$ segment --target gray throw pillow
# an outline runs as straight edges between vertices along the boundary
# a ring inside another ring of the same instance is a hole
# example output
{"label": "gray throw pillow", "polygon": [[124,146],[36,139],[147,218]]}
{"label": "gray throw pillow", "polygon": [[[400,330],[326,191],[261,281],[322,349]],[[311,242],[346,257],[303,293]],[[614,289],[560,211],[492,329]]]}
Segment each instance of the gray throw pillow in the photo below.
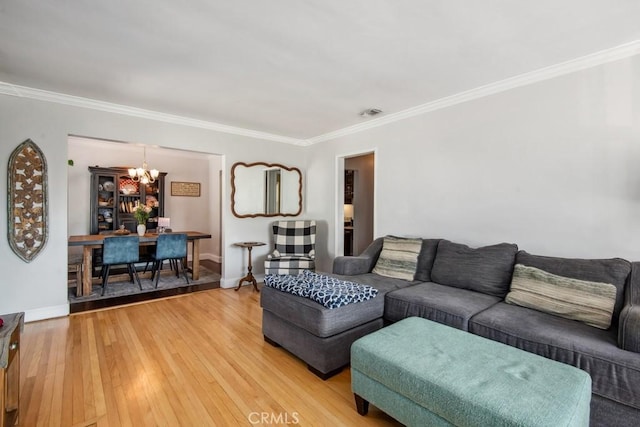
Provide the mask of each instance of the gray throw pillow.
{"label": "gray throw pillow", "polygon": [[454,243],[443,239],[439,244],[431,275],[432,281],[443,285],[472,290],[486,294],[504,298],[509,289],[515,258],[518,249],[516,244],[503,243],[477,248],[471,248],[467,245]]}
{"label": "gray throw pillow", "polygon": [[622,308],[624,301],[624,290],[627,279],[631,272],[631,263],[626,260],[618,258],[604,259],[590,259],[568,258],[542,256],[530,254],[524,251],[519,251],[516,257],[516,263],[540,269],[556,275],[588,281],[600,282],[613,284],[617,289],[616,302],[613,313],[614,324],[615,323]]}
{"label": "gray throw pillow", "polygon": [[616,299],[617,289],[613,284],[581,280],[557,275],[532,267],[516,264],[514,270],[510,291],[506,297],[506,302],[533,309],[565,318],[578,321],[602,329],[607,329],[611,326],[612,315]]}
{"label": "gray throw pillow", "polygon": [[396,278],[413,281],[415,275],[418,262],[418,256],[421,250],[422,244],[422,239],[416,238],[404,238],[392,236],[385,236],[381,253],[372,272],[387,277]]}

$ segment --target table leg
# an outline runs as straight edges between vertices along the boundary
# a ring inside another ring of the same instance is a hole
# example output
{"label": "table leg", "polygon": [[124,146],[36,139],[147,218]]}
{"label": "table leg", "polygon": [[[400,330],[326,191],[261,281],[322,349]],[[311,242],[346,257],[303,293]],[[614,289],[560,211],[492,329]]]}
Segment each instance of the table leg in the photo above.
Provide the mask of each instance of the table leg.
{"label": "table leg", "polygon": [[200,269],[199,260],[199,256],[200,252],[199,247],[199,240],[195,239],[197,240],[193,240],[192,255],[192,278],[194,281],[199,279],[199,267]]}
{"label": "table leg", "polygon": [[234,290],[238,291],[241,287],[242,283],[246,281],[252,284],[256,292],[260,292],[257,286],[257,282],[255,278],[252,273],[252,258],[251,254],[252,250],[252,246],[247,246],[248,252],[248,271],[247,275],[240,280],[236,289]]}
{"label": "table leg", "polygon": [[80,296],[85,295],[90,295],[92,290],[92,247],[87,245],[88,246],[83,246],[83,257],[82,288],[82,292]]}

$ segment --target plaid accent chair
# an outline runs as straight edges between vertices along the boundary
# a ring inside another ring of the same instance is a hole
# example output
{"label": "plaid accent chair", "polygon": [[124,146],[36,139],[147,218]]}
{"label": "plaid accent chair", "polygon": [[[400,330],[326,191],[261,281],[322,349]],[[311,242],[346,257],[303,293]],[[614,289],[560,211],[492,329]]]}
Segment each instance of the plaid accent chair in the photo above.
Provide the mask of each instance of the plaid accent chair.
{"label": "plaid accent chair", "polygon": [[297,220],[293,221],[278,221],[273,224],[274,248],[273,252],[267,255],[265,262],[265,274],[286,274],[295,275],[299,274],[304,270],[315,271],[315,251],[316,221],[312,220]]}

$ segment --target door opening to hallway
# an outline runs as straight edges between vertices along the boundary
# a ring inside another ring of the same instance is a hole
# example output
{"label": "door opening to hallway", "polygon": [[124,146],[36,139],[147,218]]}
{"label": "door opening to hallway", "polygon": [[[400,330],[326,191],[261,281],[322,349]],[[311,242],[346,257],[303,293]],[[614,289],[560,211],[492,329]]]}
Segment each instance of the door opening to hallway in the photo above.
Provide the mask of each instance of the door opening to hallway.
{"label": "door opening to hallway", "polygon": [[373,240],[374,236],[374,196],[375,156],[373,152],[345,158],[344,165],[344,200],[342,208],[344,215],[344,255],[360,255]]}

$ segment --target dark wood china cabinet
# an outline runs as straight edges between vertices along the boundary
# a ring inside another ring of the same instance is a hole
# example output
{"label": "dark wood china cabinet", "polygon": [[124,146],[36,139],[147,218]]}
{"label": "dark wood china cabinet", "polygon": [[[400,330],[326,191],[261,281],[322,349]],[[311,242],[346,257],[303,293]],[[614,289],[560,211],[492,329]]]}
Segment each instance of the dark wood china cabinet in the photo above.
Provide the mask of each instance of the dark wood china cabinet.
{"label": "dark wood china cabinet", "polygon": [[91,175],[90,214],[90,234],[105,234],[118,230],[122,224],[129,232],[135,232],[137,224],[132,212],[138,204],[148,205],[152,208],[149,219],[146,224],[147,230],[156,230],[158,218],[164,216],[164,197],[166,172],[161,172],[153,183],[144,184],[133,180],[129,175],[127,168],[112,167],[107,168],[97,167],[89,167]]}

